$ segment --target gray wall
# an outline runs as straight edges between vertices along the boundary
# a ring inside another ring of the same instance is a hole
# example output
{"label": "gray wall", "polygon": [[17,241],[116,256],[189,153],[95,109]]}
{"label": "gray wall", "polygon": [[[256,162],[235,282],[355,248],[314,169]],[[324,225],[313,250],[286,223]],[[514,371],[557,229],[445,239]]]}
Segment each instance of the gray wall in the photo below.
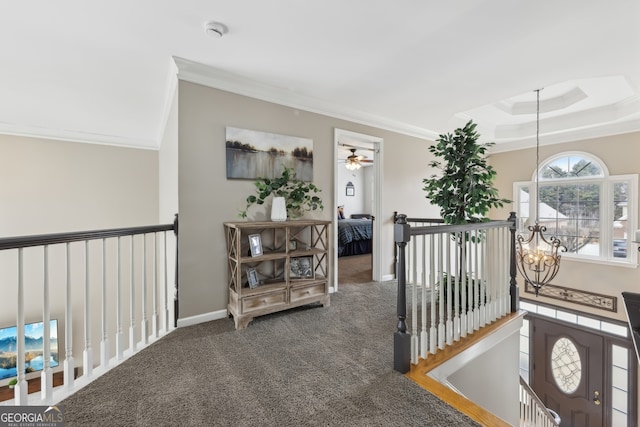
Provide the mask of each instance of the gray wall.
{"label": "gray wall", "polygon": [[[6,237],[158,224],[158,152],[154,151],[5,135],[0,135],[0,237]],[[25,321],[29,323],[42,320],[42,248],[25,249]],[[72,290],[74,353],[76,366],[82,365],[84,290],[83,286],[84,256],[77,244],[72,247]],[[0,287],[6,307],[0,311],[0,327],[16,325],[16,313],[13,301],[17,301],[17,274],[16,251],[0,251]],[[65,282],[63,247],[55,245],[51,249],[50,273],[51,317],[59,320],[58,329],[60,336],[64,336]],[[100,322],[95,319],[92,323],[92,335],[95,361],[99,356]],[[100,264],[91,264],[91,283],[99,283]],[[91,293],[93,308],[100,307],[100,292],[95,291]],[[114,299],[115,288],[110,286],[109,301]],[[61,361],[64,354],[64,340],[60,341]],[[111,355],[115,353],[115,340],[111,337],[112,348]],[[101,248],[92,246],[92,253],[100,253]],[[139,307],[135,317],[140,320]],[[113,320],[114,311],[108,315]],[[125,296],[124,304],[129,304]]]}
{"label": "gray wall", "polygon": [[[225,127],[230,126],[280,134],[310,138],[314,140],[314,182],[321,188],[325,211],[310,217],[334,220],[334,151],[334,129],[337,128],[384,138],[383,167],[383,210],[380,219],[383,223],[381,271],[383,275],[392,274],[393,254],[392,216],[394,209],[415,216],[437,216],[437,209],[430,208],[422,190],[422,179],[430,174],[427,164],[431,158],[428,141],[263,101],[187,82],[179,81],[179,131],[180,257],[180,317],[185,318],[225,310],[227,302],[227,280],[226,247],[223,225],[224,221],[238,221],[237,213],[245,207],[244,199],[253,191],[252,181],[226,180],[225,145]],[[250,219],[265,218],[265,211],[254,207],[249,212]]]}
{"label": "gray wall", "polygon": [[153,224],[158,221],[158,152],[154,151],[5,135],[0,135],[0,236],[10,236]]}

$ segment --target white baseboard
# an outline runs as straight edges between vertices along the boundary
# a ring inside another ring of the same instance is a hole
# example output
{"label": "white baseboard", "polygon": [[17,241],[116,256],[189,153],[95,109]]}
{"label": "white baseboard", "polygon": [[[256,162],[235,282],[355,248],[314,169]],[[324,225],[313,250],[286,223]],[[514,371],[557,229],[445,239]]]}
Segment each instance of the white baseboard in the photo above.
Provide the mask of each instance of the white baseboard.
{"label": "white baseboard", "polygon": [[393,274],[382,275],[382,280],[380,281],[390,281],[396,279],[395,275]]}
{"label": "white baseboard", "polygon": [[177,324],[178,327],[183,327],[190,326],[210,321],[215,320],[223,319],[227,317],[227,309],[216,311],[178,319]]}

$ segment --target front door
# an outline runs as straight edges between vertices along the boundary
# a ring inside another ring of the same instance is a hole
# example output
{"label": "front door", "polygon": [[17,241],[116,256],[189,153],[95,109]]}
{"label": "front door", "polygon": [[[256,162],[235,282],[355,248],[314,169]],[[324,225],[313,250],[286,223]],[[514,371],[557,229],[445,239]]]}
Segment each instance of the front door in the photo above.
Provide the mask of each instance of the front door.
{"label": "front door", "polygon": [[561,418],[561,427],[581,426],[586,427],[600,427],[604,425],[604,394],[604,338],[561,323],[535,317],[531,319],[533,326],[533,344],[532,353],[534,365],[533,372],[532,387],[547,407],[558,413]]}

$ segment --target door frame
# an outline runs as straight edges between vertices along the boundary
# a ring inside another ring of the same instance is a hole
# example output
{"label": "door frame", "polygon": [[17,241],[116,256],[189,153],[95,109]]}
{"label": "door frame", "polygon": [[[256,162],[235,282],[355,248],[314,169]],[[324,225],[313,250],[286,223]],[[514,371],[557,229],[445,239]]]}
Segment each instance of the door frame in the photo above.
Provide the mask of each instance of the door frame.
{"label": "door frame", "polygon": [[[340,144],[345,144],[357,146],[358,141],[359,142],[373,145],[374,160],[373,165],[373,178],[374,182],[372,208],[371,214],[376,218],[373,222],[372,261],[372,281],[381,281],[381,270],[380,272],[382,243],[381,234],[382,190],[382,182],[383,158],[382,154],[383,150],[383,138],[342,129],[338,128],[334,128],[334,166],[333,173],[334,181],[333,222],[337,221],[336,216],[338,205],[339,184],[336,178],[337,174],[337,168],[340,167],[338,155]],[[338,269],[337,242],[338,234],[337,225],[335,225],[333,235],[333,262],[335,267],[333,270],[333,286],[330,287],[330,292],[334,292],[338,290]]]}

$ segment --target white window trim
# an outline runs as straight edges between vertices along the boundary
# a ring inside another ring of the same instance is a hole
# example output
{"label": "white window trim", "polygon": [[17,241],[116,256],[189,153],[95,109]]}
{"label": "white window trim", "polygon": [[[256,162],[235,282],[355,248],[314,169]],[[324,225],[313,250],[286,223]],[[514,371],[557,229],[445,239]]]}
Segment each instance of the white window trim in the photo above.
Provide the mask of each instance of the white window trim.
{"label": "white window trim", "polygon": [[[613,196],[613,185],[617,182],[629,182],[629,193],[632,199],[628,207],[627,232],[628,240],[627,259],[617,259],[613,257],[612,248],[603,247],[604,251],[602,255],[598,257],[568,253],[562,253],[563,260],[607,265],[619,267],[632,268],[638,268],[638,251],[633,242],[635,230],[634,226],[638,223],[638,174],[610,175],[607,166],[598,158],[588,153],[576,151],[569,151],[550,156],[540,163],[543,166],[560,158],[570,156],[582,156],[598,163],[603,172],[603,176],[579,178],[570,178],[554,180],[540,180],[541,184],[549,182],[576,183],[602,182],[602,200],[611,200]],[[535,218],[535,207],[537,203],[536,184],[536,171],[534,170],[531,181],[519,181],[513,183],[513,200],[512,211],[519,213],[520,196],[519,188],[523,186],[529,186],[529,225],[533,225]],[[601,241],[613,242],[613,220],[609,211],[610,204],[600,203],[600,217],[610,226],[601,228]]]}
{"label": "white window trim", "polygon": [[[552,162],[561,158],[568,157],[581,157],[592,160],[597,163],[600,167],[604,175],[593,177],[599,179],[610,177],[609,171],[607,166],[600,159],[589,153],[580,151],[565,151],[548,157],[542,162],[540,164],[540,170],[544,166]],[[536,176],[536,171],[534,170],[531,180],[533,182],[535,182]],[[544,179],[540,181],[546,181]]]}

